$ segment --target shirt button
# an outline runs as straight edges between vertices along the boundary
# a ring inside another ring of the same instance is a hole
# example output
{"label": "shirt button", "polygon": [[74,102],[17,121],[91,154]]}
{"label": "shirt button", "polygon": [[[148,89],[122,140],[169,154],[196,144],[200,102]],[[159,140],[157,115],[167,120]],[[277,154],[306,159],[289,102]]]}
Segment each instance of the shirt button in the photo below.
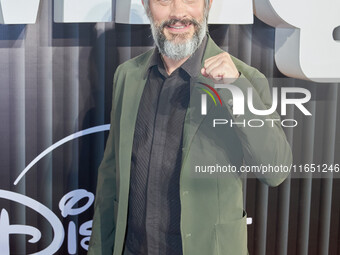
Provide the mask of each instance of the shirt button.
{"label": "shirt button", "polygon": [[189,193],[189,191],[185,191],[184,190],[183,195],[188,195]]}
{"label": "shirt button", "polygon": [[184,236],[187,238],[191,237],[191,233],[188,233]]}

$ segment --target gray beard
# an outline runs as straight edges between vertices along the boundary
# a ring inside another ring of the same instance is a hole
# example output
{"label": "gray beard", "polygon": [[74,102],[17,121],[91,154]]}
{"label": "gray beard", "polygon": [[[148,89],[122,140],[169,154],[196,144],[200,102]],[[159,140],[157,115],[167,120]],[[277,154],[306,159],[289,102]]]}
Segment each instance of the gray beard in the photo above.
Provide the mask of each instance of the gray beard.
{"label": "gray beard", "polygon": [[161,25],[158,27],[155,25],[152,19],[150,19],[151,29],[152,33],[155,43],[158,48],[160,53],[164,55],[173,60],[177,61],[185,58],[192,55],[197,49],[200,45],[204,38],[207,32],[207,18],[204,18],[202,22],[196,28],[193,37],[182,43],[175,43],[171,41],[167,40],[163,32],[163,26]]}

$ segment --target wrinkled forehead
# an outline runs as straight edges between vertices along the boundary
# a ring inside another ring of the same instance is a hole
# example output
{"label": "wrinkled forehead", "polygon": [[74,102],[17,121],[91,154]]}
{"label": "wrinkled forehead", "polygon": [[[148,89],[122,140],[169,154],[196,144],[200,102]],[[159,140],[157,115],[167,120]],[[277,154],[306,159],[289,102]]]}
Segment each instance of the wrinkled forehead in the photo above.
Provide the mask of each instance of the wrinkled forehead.
{"label": "wrinkled forehead", "polygon": [[[175,0],[143,0],[144,4],[144,9],[145,7],[146,12],[150,19],[152,16],[151,11],[149,7],[149,2],[154,1],[154,2],[161,1],[171,2],[172,1],[177,1]],[[183,2],[190,1],[201,1],[205,3],[204,6],[204,14],[207,18],[209,12],[209,8],[208,7],[211,0],[182,0]]]}
{"label": "wrinkled forehead", "polygon": [[[147,9],[148,8],[149,2],[150,1],[161,1],[159,0],[142,0],[144,1],[144,5]],[[211,0],[195,0],[196,1],[204,1],[205,2],[205,6],[208,6],[209,5],[209,1]],[[184,1],[189,1],[187,0],[181,0]],[[172,0],[167,0],[170,1]],[[192,0],[190,0],[192,1],[194,1]]]}
{"label": "wrinkled forehead", "polygon": [[[154,21],[154,13],[152,13],[150,7],[149,8],[149,3],[151,2],[155,3],[156,2],[160,2],[165,6],[171,4],[171,1],[178,1],[180,0],[143,0],[145,10],[148,17],[151,23],[155,22]],[[195,1],[204,2],[203,15],[203,16],[207,22],[207,20],[209,15],[209,9],[210,11],[209,5],[211,1],[212,0],[181,0],[181,1],[189,3],[189,1]],[[163,3],[161,2],[163,1]]]}

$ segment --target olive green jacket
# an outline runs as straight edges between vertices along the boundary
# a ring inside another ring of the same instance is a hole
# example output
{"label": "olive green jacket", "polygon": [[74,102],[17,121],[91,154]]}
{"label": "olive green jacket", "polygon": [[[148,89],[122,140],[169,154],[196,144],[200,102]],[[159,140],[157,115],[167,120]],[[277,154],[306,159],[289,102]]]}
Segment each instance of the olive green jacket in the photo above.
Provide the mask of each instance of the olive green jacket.
{"label": "olive green jacket", "polygon": [[[217,89],[224,107],[215,104],[208,98],[208,110],[207,115],[200,115],[200,89],[192,89],[191,101],[185,119],[183,135],[183,153],[180,182],[181,220],[180,224],[183,250],[183,255],[242,255],[247,254],[247,235],[246,214],[243,207],[242,181],[238,174],[232,173],[211,174],[201,173],[195,173],[196,166],[209,166],[217,164],[221,166],[233,165],[239,167],[245,164],[250,166],[269,165],[290,165],[292,159],[291,150],[279,122],[273,122],[264,121],[266,125],[256,128],[248,126],[220,127],[216,132],[211,122],[220,109],[226,109],[226,115],[239,123],[253,119],[280,119],[276,112],[268,116],[256,116],[245,107],[243,115],[233,115],[233,98],[231,92],[227,89]],[[148,62],[153,51],[152,50],[124,63],[117,68],[114,78],[113,102],[111,116],[111,128],[102,162],[99,169],[92,233],[88,254],[93,255],[109,254],[121,255],[123,250],[127,221],[131,157],[135,125],[140,99],[147,80],[147,72]],[[268,82],[260,72],[233,57],[232,58],[241,75],[233,84],[238,87],[247,95],[248,88],[254,88],[253,97],[253,104],[256,109],[269,109],[272,103]],[[279,185],[290,173],[278,173],[254,174],[263,182],[271,186]],[[203,59],[204,60],[223,52],[209,37]],[[190,81],[191,85],[196,85],[200,86],[200,82],[213,86],[212,82],[204,77],[200,76]]]}

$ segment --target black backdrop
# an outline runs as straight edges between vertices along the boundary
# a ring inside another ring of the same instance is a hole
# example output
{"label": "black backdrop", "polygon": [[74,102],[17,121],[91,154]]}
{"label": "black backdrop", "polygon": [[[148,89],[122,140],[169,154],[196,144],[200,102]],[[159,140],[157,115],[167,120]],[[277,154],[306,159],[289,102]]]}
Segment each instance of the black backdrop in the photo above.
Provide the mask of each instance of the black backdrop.
{"label": "black backdrop", "polygon": [[[71,140],[47,154],[28,171],[24,178],[14,185],[15,180],[28,164],[47,148],[64,138],[79,131],[109,123],[113,73],[119,64],[153,47],[153,42],[148,25],[127,25],[111,23],[83,24],[58,24],[53,22],[53,7],[52,0],[41,1],[37,23],[33,25],[0,25],[0,190],[18,193],[33,199],[46,206],[57,216],[64,226],[65,237],[57,254],[85,254],[85,250],[80,244],[89,234],[79,233],[81,226],[92,219],[93,206],[79,214],[63,217],[58,204],[64,195],[72,191],[82,189],[95,194],[97,169],[103,154],[107,132],[99,132]],[[249,253],[257,255],[272,254],[284,255],[325,254],[340,255],[340,179],[310,179],[288,179],[279,188],[269,188],[254,179],[248,179],[245,186],[245,199],[248,216],[253,218],[253,224],[248,226]],[[293,79],[290,85],[309,88],[314,98],[308,105],[313,117],[304,117],[292,110],[288,114],[299,120],[299,127],[285,129],[289,141],[293,149],[294,163],[339,163],[340,147],[339,116],[340,112],[338,84],[319,84]],[[257,68],[269,78],[281,78],[285,77],[276,68],[274,58],[274,44],[275,30],[255,18],[254,25],[210,25],[210,34],[219,46],[245,62]],[[40,230],[42,236],[39,242],[33,243],[24,235],[11,235],[9,239],[11,254],[28,254],[40,251],[49,246],[55,237],[51,225],[37,211],[0,195],[0,210],[4,209],[8,212],[10,224],[30,225]],[[88,199],[84,198],[73,208],[85,208]]]}

